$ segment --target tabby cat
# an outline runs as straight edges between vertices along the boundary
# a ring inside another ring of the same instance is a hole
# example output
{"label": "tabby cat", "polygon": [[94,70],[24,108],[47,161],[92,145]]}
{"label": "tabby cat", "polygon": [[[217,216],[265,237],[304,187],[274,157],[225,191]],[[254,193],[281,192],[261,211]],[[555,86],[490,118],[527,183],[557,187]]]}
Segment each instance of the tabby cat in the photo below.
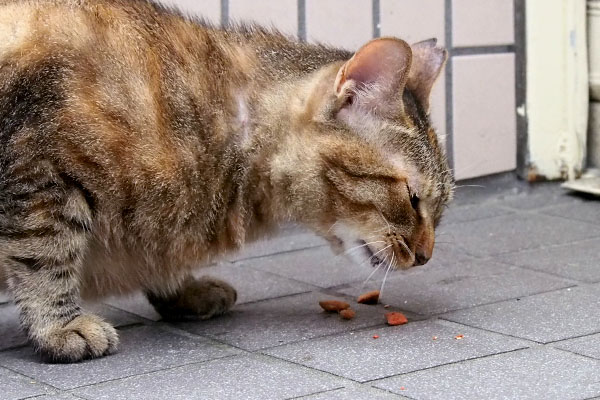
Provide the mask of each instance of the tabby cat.
{"label": "tabby cat", "polygon": [[337,251],[363,244],[361,257],[375,266],[385,262],[402,269],[428,262],[434,247],[434,229],[452,195],[453,181],[443,150],[429,121],[429,95],[448,55],[433,39],[411,45],[396,38],[374,39],[354,54],[330,47],[297,42],[277,32],[246,24],[222,30],[147,0],[0,0],[0,286],[11,291],[30,341],[48,362],[72,362],[109,354],[117,349],[118,337],[113,326],[81,308],[81,300],[142,290],[164,319],[206,318],[226,312],[236,301],[236,291],[226,283],[212,278],[193,279],[191,270],[272,231],[281,223],[294,222],[308,227],[328,240]]}

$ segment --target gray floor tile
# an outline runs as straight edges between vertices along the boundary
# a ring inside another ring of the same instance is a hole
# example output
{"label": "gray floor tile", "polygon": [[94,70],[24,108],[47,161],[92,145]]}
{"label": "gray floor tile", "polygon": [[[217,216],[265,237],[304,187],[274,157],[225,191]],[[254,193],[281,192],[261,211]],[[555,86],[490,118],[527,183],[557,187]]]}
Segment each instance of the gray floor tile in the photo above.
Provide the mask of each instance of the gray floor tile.
{"label": "gray floor tile", "polygon": [[[398,327],[383,327],[313,340],[265,350],[264,353],[361,382],[367,381],[482,356],[523,348],[527,346],[523,341],[461,326],[451,326],[428,320],[413,322]],[[459,340],[454,337],[460,334],[465,336]],[[373,335],[380,335],[374,340]]]}
{"label": "gray floor tile", "polygon": [[53,394],[36,397],[30,400],[79,400],[83,398],[67,393],[62,393],[60,394]]}
{"label": "gray floor tile", "polygon": [[531,213],[517,213],[508,215],[452,225],[447,235],[451,240],[470,254],[478,256],[487,256],[519,251],[586,239],[600,237],[600,228],[592,225],[566,219]]}
{"label": "gray floor tile", "polygon": [[600,333],[596,334],[582,337],[559,342],[555,344],[554,343],[554,347],[569,351],[589,357],[595,358],[600,360]]}
{"label": "gray floor tile", "polygon": [[366,279],[372,271],[371,267],[366,265],[358,265],[344,256],[336,256],[327,246],[311,249],[242,261],[238,263],[243,267],[248,267],[266,271],[324,288]]}
{"label": "gray floor tile", "polygon": [[231,355],[238,352],[233,348],[200,338],[190,338],[153,327],[146,326],[120,330],[121,343],[117,354],[76,364],[46,364],[41,362],[39,358],[30,347],[0,353],[0,364],[37,380],[61,389],[68,389],[162,369]]}
{"label": "gray floor tile", "polygon": [[439,229],[444,229],[446,225],[489,218],[513,213],[513,211],[490,204],[485,204],[481,205],[473,205],[455,206],[451,205],[448,209],[444,211],[442,222]]}
{"label": "gray floor tile", "polygon": [[365,384],[366,385],[358,385],[353,387],[336,389],[329,391],[302,397],[299,399],[306,400],[394,400],[407,399],[407,398],[387,391],[371,387]]}
{"label": "gray floor tile", "polygon": [[[20,346],[27,344],[27,338],[20,326],[18,310],[14,304],[10,303],[8,304],[0,305],[0,339],[0,351]],[[92,305],[87,305],[86,308],[91,311],[104,318],[115,326],[124,326],[139,322],[141,321],[133,315],[117,310],[105,305],[97,304]]]}
{"label": "gray floor tile", "polygon": [[[438,263],[435,267],[421,273],[394,275],[387,280],[380,301],[412,312],[425,315],[436,314],[519,297],[556,289],[572,286],[573,282],[516,267],[487,260],[471,259],[457,257]],[[355,296],[366,291],[358,286],[342,290],[342,292]],[[378,289],[380,284],[369,284],[367,289]]]}
{"label": "gray floor tile", "polygon": [[104,299],[103,302],[113,307],[144,318],[153,321],[158,321],[162,318],[155,310],[142,293],[138,292],[127,296],[115,296]]}
{"label": "gray floor tile", "polygon": [[11,296],[6,292],[4,292],[0,290],[0,304],[8,302],[11,300]]}
{"label": "gray floor tile", "polygon": [[558,216],[582,221],[588,223],[600,224],[600,199],[598,200],[592,200],[580,201],[574,204],[563,205],[554,207],[543,211],[546,214]]}
{"label": "gray floor tile", "polygon": [[211,320],[195,323],[182,323],[177,326],[193,333],[208,336],[240,348],[248,350],[254,350],[271,347],[283,344],[371,326],[381,325],[385,324],[384,311],[388,312],[381,306],[370,306],[349,302],[356,313],[356,317],[349,321],[341,319],[337,314],[324,312],[317,303],[321,300],[336,299],[336,297],[318,293],[308,293],[239,306],[224,316]]}
{"label": "gray floor tile", "polygon": [[75,393],[80,394],[89,399],[131,400],[178,399],[260,400],[292,398],[343,386],[343,380],[306,368],[259,355],[251,355],[230,358],[201,363],[141,376],[78,389]]}
{"label": "gray floor tile", "polygon": [[413,399],[442,400],[458,399],[463,400],[527,399],[536,400],[540,399],[553,400],[583,399],[600,394],[600,384],[599,380],[600,362],[557,350],[546,348],[536,348],[502,354],[445,366],[386,379],[378,382],[373,385],[408,396]]}
{"label": "gray floor tile", "polygon": [[576,204],[582,201],[580,198],[572,195],[558,185],[557,185],[543,189],[535,189],[530,192],[524,192],[514,195],[506,196],[498,202],[500,204],[504,206],[519,210],[527,210],[542,209],[563,204]]}
{"label": "gray floor tile", "polygon": [[305,231],[306,232],[289,235],[284,234],[276,235],[270,238],[266,238],[247,245],[243,250],[236,254],[232,254],[227,257],[228,260],[234,261],[280,253],[326,245],[326,241],[320,237],[312,233]]}
{"label": "gray floor tile", "polygon": [[8,370],[0,367],[0,397],[4,400],[15,400],[33,396],[41,395],[47,393],[49,389],[33,380]]}
{"label": "gray floor tile", "polygon": [[315,286],[292,280],[267,272],[254,269],[248,267],[244,267],[243,263],[222,265],[211,267],[196,271],[195,276],[199,277],[207,275],[223,279],[237,289],[238,295],[237,304],[241,304],[281,296],[306,292],[313,290]]}
{"label": "gray floor tile", "polygon": [[600,285],[593,285],[564,289],[523,298],[519,300],[510,300],[499,303],[481,306],[476,308],[448,313],[444,318],[472,326],[528,339],[544,343],[600,332],[600,320],[597,313],[600,308]]}
{"label": "gray floor tile", "polygon": [[26,335],[20,326],[18,309],[14,305],[9,303],[9,304],[0,305],[0,351],[20,346],[27,344],[27,339]]}
{"label": "gray floor tile", "polygon": [[600,282],[600,239],[591,239],[586,241],[515,253],[510,253],[497,256],[495,258],[504,262],[525,267],[530,269],[547,272],[572,279],[589,282]]}

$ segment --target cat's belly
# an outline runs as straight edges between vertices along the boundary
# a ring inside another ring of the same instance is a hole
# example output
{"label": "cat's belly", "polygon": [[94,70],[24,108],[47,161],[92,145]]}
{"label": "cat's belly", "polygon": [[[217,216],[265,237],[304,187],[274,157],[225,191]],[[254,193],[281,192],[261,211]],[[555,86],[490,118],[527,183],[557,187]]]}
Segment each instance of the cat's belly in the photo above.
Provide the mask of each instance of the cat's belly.
{"label": "cat's belly", "polygon": [[116,248],[108,248],[97,242],[93,242],[84,258],[81,291],[81,297],[87,300],[91,300],[108,296],[126,294],[141,290],[150,290],[167,293],[175,291],[188,273],[194,268],[200,267],[202,263],[186,265],[172,261],[158,259],[148,255],[144,256],[143,252],[134,249]]}

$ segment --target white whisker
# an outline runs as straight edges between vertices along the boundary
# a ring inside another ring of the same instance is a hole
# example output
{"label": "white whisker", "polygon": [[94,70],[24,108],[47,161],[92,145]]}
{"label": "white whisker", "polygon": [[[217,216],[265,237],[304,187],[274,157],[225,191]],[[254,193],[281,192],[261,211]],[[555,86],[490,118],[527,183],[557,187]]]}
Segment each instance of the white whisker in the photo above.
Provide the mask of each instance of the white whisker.
{"label": "white whisker", "polygon": [[387,260],[388,256],[386,256],[383,261],[378,264],[377,268],[372,272],[371,273],[362,284],[361,286],[361,290],[367,284],[370,279],[379,269],[384,263]]}
{"label": "white whisker", "polygon": [[395,253],[392,252],[392,257],[389,264],[388,265],[380,290],[379,298],[380,296],[380,299],[383,293],[384,286],[387,278],[387,276],[391,268],[393,263],[395,260]]}

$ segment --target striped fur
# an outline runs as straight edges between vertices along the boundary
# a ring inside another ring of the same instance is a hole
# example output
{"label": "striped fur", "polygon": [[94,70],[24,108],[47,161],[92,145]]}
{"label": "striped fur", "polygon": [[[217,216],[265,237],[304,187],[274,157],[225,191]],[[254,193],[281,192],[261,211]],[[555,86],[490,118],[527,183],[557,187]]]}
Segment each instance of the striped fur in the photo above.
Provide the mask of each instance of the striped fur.
{"label": "striped fur", "polygon": [[[423,90],[407,87],[396,99],[403,104],[394,115],[383,117],[358,110],[349,123],[336,116],[345,105],[333,89],[337,74],[353,54],[343,50],[296,42],[281,34],[250,25],[221,30],[146,0],[0,0],[0,287],[8,285],[21,312],[23,325],[36,348],[50,361],[71,362],[111,353],[117,348],[117,333],[109,324],[81,309],[79,300],[142,290],[165,317],[207,317],[225,312],[236,300],[235,290],[222,281],[190,279],[191,270],[274,230],[280,223],[292,221],[306,225],[338,247],[346,240],[331,225],[345,226],[366,242],[379,233],[383,241],[392,241],[396,268],[411,267],[425,237],[432,244],[433,230],[452,194],[452,178],[421,98]],[[422,206],[413,210],[407,186],[414,183]]]}

